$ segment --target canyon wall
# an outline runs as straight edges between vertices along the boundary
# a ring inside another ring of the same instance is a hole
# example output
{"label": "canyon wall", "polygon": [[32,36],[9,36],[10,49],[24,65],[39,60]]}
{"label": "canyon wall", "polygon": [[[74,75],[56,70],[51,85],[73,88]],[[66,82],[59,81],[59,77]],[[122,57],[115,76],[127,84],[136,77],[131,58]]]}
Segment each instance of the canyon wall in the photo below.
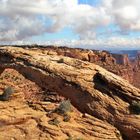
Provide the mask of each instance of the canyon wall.
{"label": "canyon wall", "polygon": [[133,71],[134,72],[133,79],[133,83],[135,83],[135,86],[140,88],[140,52],[138,52],[138,53],[135,60],[134,61],[133,63],[132,61]]}
{"label": "canyon wall", "polygon": [[128,59],[128,54],[112,54],[112,55],[116,60],[117,65],[118,64],[127,66],[130,65],[129,58]]}

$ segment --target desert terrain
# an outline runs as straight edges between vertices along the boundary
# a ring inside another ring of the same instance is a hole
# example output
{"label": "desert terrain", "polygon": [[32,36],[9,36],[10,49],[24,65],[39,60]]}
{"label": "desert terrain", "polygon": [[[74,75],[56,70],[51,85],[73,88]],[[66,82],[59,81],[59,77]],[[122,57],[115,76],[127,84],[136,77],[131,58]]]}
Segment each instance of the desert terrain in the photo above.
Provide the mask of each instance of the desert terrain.
{"label": "desert terrain", "polygon": [[[2,46],[0,49],[0,106],[0,140],[139,140],[140,138],[140,71],[140,60],[138,55],[133,64],[126,55],[122,56],[117,59],[118,55],[114,56],[106,51],[98,51],[79,49],[74,49],[66,47],[60,47],[52,46],[44,47],[34,45],[36,46]],[[10,96],[3,96],[7,93]]]}

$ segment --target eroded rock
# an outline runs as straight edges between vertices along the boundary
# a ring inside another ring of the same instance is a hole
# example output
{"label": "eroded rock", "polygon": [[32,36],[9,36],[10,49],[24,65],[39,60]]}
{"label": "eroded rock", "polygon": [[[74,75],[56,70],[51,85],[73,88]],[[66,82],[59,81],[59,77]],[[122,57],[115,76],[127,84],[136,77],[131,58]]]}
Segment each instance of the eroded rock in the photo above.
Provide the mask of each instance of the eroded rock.
{"label": "eroded rock", "polygon": [[[0,64],[1,70],[6,68],[10,68],[14,69],[18,71],[23,75],[34,82],[45,90],[49,90],[67,98],[71,100],[71,102],[77,109],[83,113],[87,113],[103,121],[109,123],[119,129],[125,139],[131,140],[133,137],[133,140],[140,140],[140,124],[139,122],[140,116],[132,113],[129,108],[133,101],[140,101],[140,90],[134,87],[126,81],[116,75],[111,73],[104,69],[92,63],[86,62],[80,60],[62,56],[52,55],[45,54],[40,51],[36,51],[28,49],[19,48],[11,47],[0,48]],[[98,134],[97,136],[93,135],[93,139],[103,139],[104,135]],[[48,133],[44,127],[40,127],[44,130]],[[56,129],[56,131],[56,137],[58,134]]]}

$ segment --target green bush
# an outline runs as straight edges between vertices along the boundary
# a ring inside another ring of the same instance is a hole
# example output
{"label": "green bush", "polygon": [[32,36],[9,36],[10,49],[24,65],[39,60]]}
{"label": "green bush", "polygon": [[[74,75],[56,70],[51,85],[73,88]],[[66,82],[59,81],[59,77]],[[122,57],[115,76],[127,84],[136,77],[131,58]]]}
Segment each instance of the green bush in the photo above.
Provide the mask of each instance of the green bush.
{"label": "green bush", "polygon": [[74,138],[70,137],[65,140],[74,140],[72,139]]}
{"label": "green bush", "polygon": [[133,101],[130,107],[131,107],[131,109],[133,112],[134,113],[139,115],[140,113],[140,100],[139,102]]}
{"label": "green bush", "polygon": [[57,109],[57,112],[61,114],[67,114],[67,112],[71,112],[72,108],[71,110],[71,105],[70,100],[66,100],[62,101]]}
{"label": "green bush", "polygon": [[54,125],[59,126],[57,125],[61,122],[56,118],[47,122],[51,125]]}
{"label": "green bush", "polygon": [[12,87],[8,87],[6,88],[5,88],[3,93],[4,94],[0,95],[0,100],[3,101],[8,101],[12,93],[13,95],[14,91]]}
{"label": "green bush", "polygon": [[70,137],[65,140],[85,140],[82,138],[76,138]]}

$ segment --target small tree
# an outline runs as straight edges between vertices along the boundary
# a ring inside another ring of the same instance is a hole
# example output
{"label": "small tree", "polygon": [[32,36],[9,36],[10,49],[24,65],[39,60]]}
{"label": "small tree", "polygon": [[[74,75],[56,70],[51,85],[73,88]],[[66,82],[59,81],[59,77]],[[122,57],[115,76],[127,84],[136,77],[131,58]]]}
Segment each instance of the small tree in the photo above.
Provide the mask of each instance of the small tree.
{"label": "small tree", "polygon": [[48,121],[48,122],[50,125],[54,125],[59,126],[57,125],[61,122],[56,118],[53,119]]}

